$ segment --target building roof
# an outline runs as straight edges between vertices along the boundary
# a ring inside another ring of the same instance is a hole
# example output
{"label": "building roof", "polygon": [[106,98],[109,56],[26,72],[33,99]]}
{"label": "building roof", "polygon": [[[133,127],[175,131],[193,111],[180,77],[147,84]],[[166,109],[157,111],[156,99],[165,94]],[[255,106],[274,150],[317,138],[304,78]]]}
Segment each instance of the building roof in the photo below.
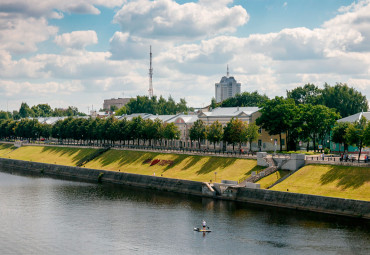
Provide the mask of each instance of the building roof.
{"label": "building roof", "polygon": [[176,123],[180,123],[191,124],[198,120],[198,116],[196,115],[191,115],[179,114],[181,115],[178,115],[174,118],[173,118],[167,122],[169,123],[173,122]]}
{"label": "building roof", "polygon": [[148,118],[154,121],[154,120],[158,119],[164,122],[168,122],[174,118],[178,116],[179,115],[151,115],[146,118]]}
{"label": "building roof", "polygon": [[143,113],[134,113],[136,114],[131,114],[129,115],[125,114],[117,118],[120,120],[126,118],[128,120],[132,120],[133,118],[141,116],[144,120],[145,119],[152,115],[153,114]]}
{"label": "building roof", "polygon": [[232,76],[229,77],[223,76],[220,81],[220,83],[226,83],[233,82],[231,83],[235,82],[236,84],[236,81],[234,77]]}
{"label": "building roof", "polygon": [[344,118],[337,120],[337,122],[349,122],[353,123],[360,120],[362,117],[363,116],[368,120],[370,120],[370,112],[360,112],[353,115],[349,116],[348,116]]}
{"label": "building roof", "polygon": [[204,116],[217,118],[215,117],[235,117],[239,116],[244,115],[250,116],[251,114],[256,112],[260,110],[260,108],[256,107],[219,107],[207,112],[203,112],[198,115],[200,116]]}

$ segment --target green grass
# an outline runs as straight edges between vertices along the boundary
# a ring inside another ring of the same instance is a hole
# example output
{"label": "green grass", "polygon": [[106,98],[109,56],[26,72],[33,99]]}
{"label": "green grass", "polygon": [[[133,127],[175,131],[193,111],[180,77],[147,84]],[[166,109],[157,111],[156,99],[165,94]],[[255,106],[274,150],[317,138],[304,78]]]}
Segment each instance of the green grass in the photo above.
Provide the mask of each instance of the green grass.
{"label": "green grass", "polygon": [[[252,171],[260,170],[262,167],[257,166],[256,160],[239,159],[235,158],[211,157],[184,155],[169,154],[148,152],[143,152],[120,150],[111,150],[84,165],[89,168],[117,171],[147,175],[151,175],[162,176],[170,178],[174,178],[198,181],[215,181],[215,173],[217,183],[223,179],[237,181],[246,175],[250,175]],[[149,159],[155,159],[172,161],[172,165],[163,165],[157,164],[152,166],[143,162]]]}
{"label": "green grass", "polygon": [[1,157],[5,156],[4,157],[11,152],[17,148],[12,144],[10,144],[0,143],[0,157]]}
{"label": "green grass", "polygon": [[278,170],[278,171],[263,178],[256,182],[257,184],[258,182],[261,186],[261,188],[265,189],[272,185],[273,184],[280,179],[284,177],[290,173],[290,171],[286,170]]}
{"label": "green grass", "polygon": [[[140,174],[147,175],[165,176],[163,177],[200,181],[215,181],[219,182],[224,179],[237,181],[246,176],[250,175],[252,171],[258,171],[264,167],[257,166],[257,161],[244,159],[216,157],[209,157],[158,153],[120,150],[109,150],[81,167]],[[16,150],[12,151],[7,149],[8,154],[4,157],[8,158],[45,163],[73,166],[86,161],[91,155],[96,154],[97,149],[37,146],[23,146]],[[152,166],[143,162],[149,159],[167,160],[174,163],[168,164],[163,165],[157,164]],[[6,150],[0,147],[0,153]]]}
{"label": "green grass", "polygon": [[370,167],[354,167],[344,166],[322,165],[307,165],[299,170],[282,182],[271,188],[271,190],[286,191],[297,193],[312,194],[317,195],[343,198],[352,199],[370,201]]}
{"label": "green grass", "polygon": [[61,165],[74,166],[81,160],[86,157],[90,154],[95,152],[95,149],[79,148],[54,147],[33,146],[23,146],[13,151],[4,156],[6,158],[22,160],[38,162],[45,163],[57,164]]}

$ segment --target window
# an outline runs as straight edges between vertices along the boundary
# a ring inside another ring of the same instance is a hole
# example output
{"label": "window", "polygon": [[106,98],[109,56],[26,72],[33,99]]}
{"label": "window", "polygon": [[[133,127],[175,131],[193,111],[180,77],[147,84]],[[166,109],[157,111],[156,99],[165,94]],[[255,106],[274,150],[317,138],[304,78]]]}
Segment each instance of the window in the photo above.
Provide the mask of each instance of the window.
{"label": "window", "polygon": [[284,146],[285,144],[285,139],[281,139],[281,145]]}
{"label": "window", "polygon": [[261,126],[258,130],[258,133],[261,134],[262,132],[262,128]]}
{"label": "window", "polygon": [[261,148],[262,144],[262,140],[258,140],[258,147]]}

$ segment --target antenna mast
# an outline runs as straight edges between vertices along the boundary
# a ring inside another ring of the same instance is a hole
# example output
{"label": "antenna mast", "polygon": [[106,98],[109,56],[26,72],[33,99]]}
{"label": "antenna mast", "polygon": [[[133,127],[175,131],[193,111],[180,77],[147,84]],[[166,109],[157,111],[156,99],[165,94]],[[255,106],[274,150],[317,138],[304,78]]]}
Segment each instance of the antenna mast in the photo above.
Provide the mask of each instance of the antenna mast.
{"label": "antenna mast", "polygon": [[229,68],[227,64],[227,79],[229,76]]}
{"label": "antenna mast", "polygon": [[153,97],[153,91],[152,78],[153,74],[152,61],[152,57],[151,44],[150,46],[150,61],[149,76],[149,96],[150,98]]}

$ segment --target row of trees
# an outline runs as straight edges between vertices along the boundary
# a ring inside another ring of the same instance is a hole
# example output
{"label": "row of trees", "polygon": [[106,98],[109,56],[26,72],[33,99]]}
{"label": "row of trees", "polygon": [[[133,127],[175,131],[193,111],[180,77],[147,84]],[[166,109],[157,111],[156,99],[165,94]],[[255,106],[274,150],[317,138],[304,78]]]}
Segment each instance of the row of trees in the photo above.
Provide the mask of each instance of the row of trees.
{"label": "row of trees", "polygon": [[334,86],[331,86],[325,82],[323,90],[319,88],[313,84],[307,84],[302,87],[298,87],[290,91],[287,91],[287,98],[290,98],[294,100],[296,104],[304,104],[319,105],[323,105],[336,110],[342,118],[355,114],[359,112],[368,110],[368,102],[365,96],[360,92],[344,83],[339,83]]}
{"label": "row of trees", "polygon": [[256,121],[257,125],[259,125],[272,135],[279,135],[280,141],[280,152],[282,149],[282,134],[286,134],[287,144],[287,150],[296,150],[299,141],[307,142],[307,151],[309,148],[309,142],[313,141],[314,150],[316,150],[316,145],[317,141],[323,141],[330,133],[332,127],[340,116],[335,110],[322,105],[300,104],[297,105],[293,99],[286,99],[282,97],[275,97],[275,98],[267,102],[260,111],[261,115]]}
{"label": "row of trees", "polygon": [[35,117],[49,117],[53,116],[57,117],[66,116],[86,116],[86,114],[79,112],[77,108],[72,106],[70,106],[66,109],[55,108],[54,110],[47,104],[40,104],[29,107],[27,103],[23,102],[20,107],[19,111],[8,112],[4,111],[0,111],[0,119],[11,119],[18,120],[22,118]]}
{"label": "row of trees", "polygon": [[355,123],[343,122],[336,123],[332,130],[332,141],[336,143],[343,144],[343,151],[348,150],[348,145],[356,145],[359,149],[359,157],[361,154],[362,149],[366,146],[370,146],[370,124],[364,116],[359,121]]}
{"label": "row of trees", "polygon": [[304,141],[307,145],[307,152],[311,141],[315,151],[319,140],[323,145],[325,140],[329,138],[332,130],[331,138],[334,143],[344,144],[345,150],[348,150],[348,145],[353,145],[359,147],[359,156],[362,150],[366,145],[370,145],[370,123],[363,117],[360,121],[355,123],[343,122],[338,123],[335,121],[341,117],[333,108],[329,108],[323,105],[314,105],[307,103],[296,104],[294,100],[290,98],[286,99],[282,97],[277,97],[267,102],[260,111],[261,115],[255,122],[271,134],[280,136],[280,150],[282,150],[281,135],[286,134],[288,150],[296,150],[299,141]]}
{"label": "row of trees", "polygon": [[158,98],[154,96],[150,98],[147,96],[137,96],[136,98],[132,98],[126,105],[116,111],[116,115],[120,116],[124,114],[142,113],[146,113],[163,115],[174,114],[183,112],[185,113],[189,111],[193,111],[194,109],[187,107],[187,103],[186,103],[185,99],[181,99],[177,104],[171,96],[167,100],[161,96]]}
{"label": "row of trees", "polygon": [[253,123],[250,124],[242,122],[241,119],[233,118],[223,127],[221,123],[217,121],[208,126],[201,120],[197,120],[191,128],[190,127],[189,134],[191,141],[198,141],[199,148],[202,140],[207,140],[214,145],[215,149],[216,144],[222,141],[233,145],[233,149],[234,151],[235,144],[239,144],[239,149],[243,143],[249,142],[251,150],[251,145],[253,141],[257,139],[258,135],[258,127]]}
{"label": "row of trees", "polygon": [[37,119],[22,119],[21,121],[7,120],[0,121],[0,138],[13,139],[24,138],[29,139],[37,139],[42,137],[47,139],[51,137],[62,141],[60,142],[73,140],[82,143],[96,141],[100,143],[112,143],[118,141],[123,142],[135,140],[139,143],[140,140],[159,141],[157,140],[167,139],[169,140],[178,139],[180,135],[178,128],[172,123],[164,123],[158,119],[153,121],[149,119],[144,120],[140,117],[134,118],[130,121],[125,119],[121,120],[111,117],[106,119],[92,118],[74,118],[70,117],[63,120],[59,120],[53,125],[39,123]]}
{"label": "row of trees", "polygon": [[[150,147],[153,143],[162,145],[163,139],[168,140],[176,140],[180,138],[180,131],[174,123],[164,123],[158,119],[153,120],[149,119],[144,119],[139,116],[129,120],[125,119],[121,120],[111,117],[106,119],[78,118],[68,118],[58,121],[53,125],[39,123],[36,119],[22,119],[21,121],[7,120],[0,121],[0,138],[12,139],[23,138],[30,140],[42,137],[47,139],[50,137],[56,138],[62,142],[65,141],[69,142],[72,140],[78,143],[92,142],[97,141],[102,144],[119,142],[124,144],[128,141],[134,141],[139,145],[141,140],[145,143],[148,142]],[[258,127],[254,124],[247,125],[238,119],[231,119],[224,128],[218,121],[209,126],[205,125],[202,120],[197,120],[189,131],[189,136],[191,141],[198,141],[200,147],[201,141],[208,139],[213,144],[223,141],[233,145],[238,144],[240,145],[245,142],[252,143],[258,136]]]}
{"label": "row of trees", "polygon": [[[342,118],[359,112],[368,110],[368,102],[365,96],[352,87],[350,87],[346,84],[339,83],[334,86],[330,86],[329,84],[325,83],[322,90],[313,84],[307,84],[302,87],[298,87],[288,92],[286,98],[293,99],[296,105],[304,104],[313,105],[322,105],[335,110]],[[212,108],[221,107],[234,107],[238,106],[243,107],[254,106],[263,107],[270,99],[265,95],[261,95],[256,91],[251,93],[245,92],[238,94],[234,97],[229,98],[217,104],[215,99],[212,99],[211,106]]]}

